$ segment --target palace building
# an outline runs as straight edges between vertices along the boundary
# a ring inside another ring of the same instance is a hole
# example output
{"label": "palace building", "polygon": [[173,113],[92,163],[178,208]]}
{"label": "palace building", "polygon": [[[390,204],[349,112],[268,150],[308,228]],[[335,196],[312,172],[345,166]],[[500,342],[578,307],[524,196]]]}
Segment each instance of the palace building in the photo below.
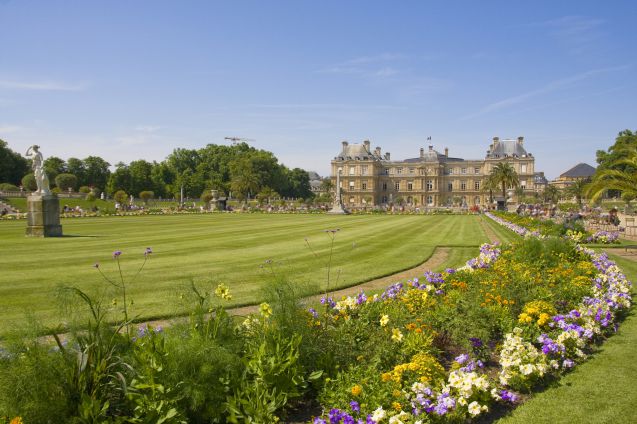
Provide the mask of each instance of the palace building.
{"label": "palace building", "polygon": [[[520,185],[528,195],[536,191],[537,176],[535,172],[535,158],[525,150],[523,136],[516,139],[501,139],[494,137],[484,159],[466,159],[451,157],[447,148],[441,153],[435,150],[433,145],[429,145],[428,149],[420,148],[419,156],[401,160],[392,160],[389,152],[382,154],[380,146],[372,150],[369,141],[351,144],[346,141],[342,141],[342,151],[331,161],[331,179],[336,184],[338,172],[343,205],[351,209],[378,206],[382,207],[400,204],[410,207],[466,206],[487,206],[490,199],[490,193],[484,190],[485,181],[494,166],[502,162],[511,164],[519,176]],[[493,190],[493,196],[501,198],[501,190]]]}

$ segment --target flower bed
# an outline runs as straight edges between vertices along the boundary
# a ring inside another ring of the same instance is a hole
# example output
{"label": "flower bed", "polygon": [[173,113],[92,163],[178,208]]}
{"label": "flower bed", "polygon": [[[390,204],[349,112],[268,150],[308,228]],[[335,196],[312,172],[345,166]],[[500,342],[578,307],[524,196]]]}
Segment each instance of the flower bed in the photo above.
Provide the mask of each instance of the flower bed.
{"label": "flower bed", "polygon": [[598,342],[615,330],[618,317],[630,307],[630,284],[616,266],[605,256],[558,239],[538,240],[538,234],[494,216],[495,220],[528,238],[513,247],[482,246],[480,255],[459,269],[438,274],[428,273],[423,280],[414,280],[406,285],[394,285],[378,296],[368,297],[363,294],[338,301],[326,298],[324,315],[311,311],[322,328],[357,327],[351,322],[364,321],[376,336],[365,336],[364,330],[359,330],[358,338],[372,337],[387,338],[374,343],[387,345],[377,358],[368,346],[359,352],[360,356],[326,383],[319,396],[325,411],[314,423],[406,423],[443,422],[469,419],[486,413],[498,403],[516,403],[519,398],[518,392],[526,392],[567,371],[586,358]]}

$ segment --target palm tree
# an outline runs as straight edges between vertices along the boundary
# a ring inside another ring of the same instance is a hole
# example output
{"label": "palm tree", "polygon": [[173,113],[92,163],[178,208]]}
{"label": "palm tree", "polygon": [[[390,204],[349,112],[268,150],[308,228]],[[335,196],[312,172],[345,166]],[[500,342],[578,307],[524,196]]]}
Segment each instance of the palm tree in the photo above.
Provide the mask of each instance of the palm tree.
{"label": "palm tree", "polygon": [[501,162],[496,165],[491,171],[490,177],[493,177],[496,183],[501,186],[502,190],[502,195],[506,200],[506,187],[513,187],[515,188],[519,186],[519,180],[518,175],[514,168],[510,164],[505,162]]}
{"label": "palm tree", "polygon": [[547,185],[544,189],[542,196],[544,201],[544,202],[547,202],[556,203],[559,197],[559,190],[556,186],[552,185]]}
{"label": "palm tree", "polygon": [[493,174],[490,174],[484,181],[484,183],[482,187],[482,191],[489,192],[489,204],[493,204],[493,190],[497,189],[498,187],[498,183]]}
{"label": "palm tree", "polygon": [[627,153],[627,157],[616,161],[612,163],[611,167],[626,165],[625,170],[613,169],[604,169],[596,172],[591,183],[589,184],[585,193],[590,197],[591,201],[596,201],[606,190],[618,190],[622,192],[622,195],[633,196],[637,196],[637,146],[631,146],[623,147],[621,150]]}
{"label": "palm tree", "polygon": [[591,179],[585,178],[575,180],[571,185],[569,185],[565,190],[566,194],[575,198],[579,208],[581,208],[582,202],[582,198],[585,197],[587,187]]}

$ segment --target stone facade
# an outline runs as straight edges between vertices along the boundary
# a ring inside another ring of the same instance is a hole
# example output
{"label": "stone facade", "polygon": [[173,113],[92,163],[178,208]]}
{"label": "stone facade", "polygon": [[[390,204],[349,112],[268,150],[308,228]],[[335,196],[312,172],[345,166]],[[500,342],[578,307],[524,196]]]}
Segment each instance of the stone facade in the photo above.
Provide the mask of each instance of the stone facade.
{"label": "stone facade", "polygon": [[[449,156],[448,148],[444,148],[444,154],[436,151],[431,144],[427,150],[421,147],[419,157],[393,161],[389,152],[382,154],[380,146],[372,150],[369,141],[351,144],[346,141],[342,142],[342,151],[331,161],[331,178],[336,185],[336,176],[339,171],[343,203],[346,208],[351,209],[402,204],[411,207],[435,207],[457,205],[469,207],[476,205],[486,207],[489,201],[489,193],[483,190],[485,180],[494,166],[502,162],[510,163],[519,175],[520,184],[529,195],[537,190],[535,174],[535,158],[525,150],[523,137],[501,140],[495,136],[484,159],[462,159]],[[494,191],[494,197],[498,195],[499,191]]]}
{"label": "stone facade", "polygon": [[53,194],[33,194],[28,196],[27,201],[27,222],[26,235],[32,237],[61,237],[63,234],[59,216],[60,212],[59,201],[57,197]]}

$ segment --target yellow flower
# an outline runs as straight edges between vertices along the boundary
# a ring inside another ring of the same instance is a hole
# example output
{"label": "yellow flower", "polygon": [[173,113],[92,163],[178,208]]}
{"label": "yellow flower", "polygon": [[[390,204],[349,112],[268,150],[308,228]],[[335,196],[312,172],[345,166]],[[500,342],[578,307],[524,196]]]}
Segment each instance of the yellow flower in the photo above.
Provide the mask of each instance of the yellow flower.
{"label": "yellow flower", "polygon": [[264,302],[265,303],[261,303],[259,307],[260,314],[265,318],[267,318],[272,315],[272,309],[269,304]]}
{"label": "yellow flower", "polygon": [[232,295],[230,294],[229,289],[226,285],[222,283],[217,286],[215,290],[215,296],[216,296],[224,300],[230,300],[232,299]]}
{"label": "yellow flower", "polygon": [[23,422],[22,418],[18,416],[12,419],[9,424],[23,424]]}
{"label": "yellow flower", "polygon": [[396,389],[395,389],[392,394],[393,396],[397,398],[402,396],[402,392],[400,390]]}
{"label": "yellow flower", "polygon": [[383,328],[384,327],[388,324],[389,320],[389,316],[387,315],[383,315],[380,320],[380,324]]}
{"label": "yellow flower", "polygon": [[387,382],[391,380],[392,378],[392,377],[391,373],[387,372],[386,372],[381,375],[381,379],[383,382]]}
{"label": "yellow flower", "polygon": [[395,342],[399,343],[401,342],[403,338],[403,334],[402,333],[399,329],[395,328],[392,329],[392,334],[391,339]]}
{"label": "yellow flower", "polygon": [[359,396],[362,392],[362,387],[359,385],[357,384],[352,387],[351,392],[353,396]]}
{"label": "yellow flower", "polygon": [[402,409],[402,408],[401,404],[397,402],[393,402],[392,404],[392,408],[397,411],[401,411]]}

